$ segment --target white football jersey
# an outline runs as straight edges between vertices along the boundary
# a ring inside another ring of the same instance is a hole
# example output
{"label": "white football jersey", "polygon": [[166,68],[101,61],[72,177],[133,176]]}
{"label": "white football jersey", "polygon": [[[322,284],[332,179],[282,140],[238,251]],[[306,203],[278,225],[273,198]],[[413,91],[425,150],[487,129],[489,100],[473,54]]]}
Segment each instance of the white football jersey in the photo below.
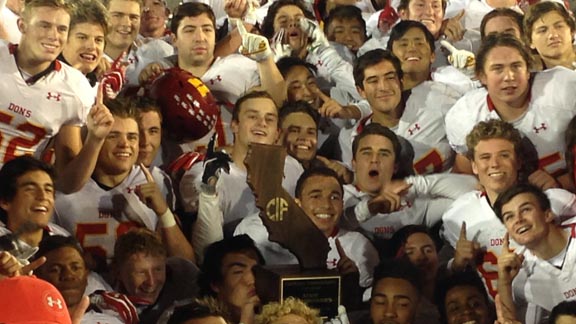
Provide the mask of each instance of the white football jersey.
{"label": "white football jersey", "polygon": [[[144,68],[151,63],[159,61],[168,56],[173,55],[174,49],[170,44],[160,39],[154,39],[139,45],[132,44],[124,60],[124,62],[128,63],[125,73],[127,85],[135,87],[139,87],[139,75]],[[117,59],[104,54],[104,57],[111,63]]]}
{"label": "white football jersey", "polygon": [[[454,159],[454,153],[449,145],[445,130],[444,121],[445,114],[460,97],[458,93],[446,85],[431,81],[427,81],[412,89],[397,127],[390,128],[393,132],[409,141],[414,150],[414,168],[417,173],[424,174],[448,171],[452,166]],[[347,165],[351,166],[352,156],[352,144],[354,139],[371,120],[370,117],[359,121],[352,129],[342,129],[339,135],[339,141],[342,153],[342,161]]]}
{"label": "white football jersey", "polygon": [[[454,202],[442,217],[443,223],[443,235],[450,245],[455,248],[460,234],[462,223],[466,221],[467,239],[478,243],[485,252],[482,264],[478,265],[477,269],[482,278],[489,293],[494,298],[496,294],[498,274],[497,259],[500,254],[506,229],[502,223],[497,217],[485,193],[480,191],[473,191],[463,195]],[[562,189],[550,189],[545,191],[551,202],[552,212],[560,217],[576,215],[576,195]],[[511,239],[510,246],[515,249],[519,246]]]}
{"label": "white football jersey", "polygon": [[56,60],[53,64],[53,70],[47,73],[31,84],[27,83],[15,61],[16,46],[0,41],[0,96],[0,167],[6,162],[18,156],[40,154],[40,147],[59,132],[60,128],[65,125],[72,125],[79,126],[85,123],[89,110],[94,102],[94,93],[85,76],[77,70]]}
{"label": "white football jersey", "polygon": [[[221,172],[216,188],[220,207],[222,211],[225,224],[239,220],[249,215],[255,214],[259,212],[256,206],[255,198],[253,193],[246,182],[247,172],[238,168],[234,163],[230,163],[230,173]],[[196,163],[184,175],[180,183],[180,192],[182,196],[182,201],[186,210],[193,210],[197,204],[198,197],[197,195],[200,190],[201,181],[204,170],[203,163]],[[293,197],[295,193],[296,182],[304,170],[299,162],[287,154],[284,167],[284,175],[282,183],[283,188]]]}
{"label": "white football jersey", "polygon": [[440,221],[442,214],[448,207],[453,200],[445,198],[431,199],[424,199],[420,198],[410,199],[402,198],[400,210],[391,213],[371,215],[368,208],[368,202],[372,196],[362,192],[356,187],[352,185],[344,185],[344,194],[345,214],[349,217],[367,219],[359,224],[363,233],[370,238],[390,239],[396,231],[407,225],[417,224],[431,227]]}
{"label": "white football jersey", "polygon": [[[521,117],[510,123],[532,142],[538,152],[539,162],[539,168],[555,176],[566,172],[564,133],[569,122],[576,113],[576,88],[576,72],[560,67],[536,73],[531,86],[530,102],[526,111]],[[489,97],[486,89],[482,88],[470,92],[455,103],[446,116],[446,132],[450,143],[456,152],[463,154],[467,153],[466,136],[478,122],[500,118]]]}
{"label": "white football jersey", "polygon": [[[154,231],[157,225],[158,219],[154,211],[142,203],[135,192],[137,186],[146,183],[146,178],[139,166],[134,166],[128,176],[117,186],[109,190],[102,189],[94,179],[90,179],[80,191],[68,195],[57,192],[55,203],[55,218],[56,222],[74,234],[83,248],[88,251],[109,258],[113,256],[114,243],[118,237],[133,227],[145,227]],[[162,189],[169,207],[174,205],[170,198],[173,194],[167,193],[167,189]],[[160,187],[163,182],[157,178],[156,182]]]}
{"label": "white football jersey", "polygon": [[523,247],[518,253],[522,254],[525,258],[519,273],[512,283],[515,302],[522,304],[528,303],[537,309],[528,313],[525,320],[526,324],[541,323],[543,318],[560,302],[576,300],[576,225],[572,219],[562,224],[568,237],[568,243],[565,249],[557,256],[549,260],[543,260],[539,258],[527,249]]}
{"label": "white football jersey", "polygon": [[[208,143],[214,133],[218,132],[218,146],[232,145],[234,137],[230,127],[234,105],[239,98],[253,88],[260,86],[260,78],[258,68],[256,62],[240,54],[233,54],[223,57],[218,57],[200,79],[209,88],[210,92],[216,100],[220,108],[220,117],[217,121],[214,129],[198,140],[180,145],[181,152],[199,152],[204,153]],[[166,66],[171,67],[177,65],[177,57],[173,56],[162,61],[161,63]],[[172,152],[168,152],[169,157],[175,154]],[[180,155],[177,154],[173,157],[175,158]]]}
{"label": "white football jersey", "polygon": [[[375,267],[379,262],[379,256],[377,251],[369,240],[363,235],[357,232],[339,229],[335,235],[328,238],[330,249],[327,255],[327,269],[336,269],[340,256],[336,247],[335,239],[339,239],[340,243],[346,254],[356,265],[359,269],[360,279],[359,284],[363,287],[368,287],[372,285],[372,274]],[[253,214],[243,219],[238,225],[235,230],[234,235],[246,234],[251,237],[262,254],[267,265],[299,264],[296,256],[279,244],[268,239],[269,235],[267,230],[258,214]]]}

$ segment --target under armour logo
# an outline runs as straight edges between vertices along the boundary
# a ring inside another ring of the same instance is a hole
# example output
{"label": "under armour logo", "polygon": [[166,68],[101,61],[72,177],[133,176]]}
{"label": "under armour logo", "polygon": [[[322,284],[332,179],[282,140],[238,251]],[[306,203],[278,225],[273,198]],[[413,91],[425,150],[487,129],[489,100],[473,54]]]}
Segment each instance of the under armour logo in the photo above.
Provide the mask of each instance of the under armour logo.
{"label": "under armour logo", "polygon": [[335,267],[337,266],[338,260],[334,258],[335,259],[330,260],[327,260],[327,265],[330,266]]}
{"label": "under armour logo", "polygon": [[416,123],[413,128],[409,128],[408,131],[410,135],[413,135],[416,131],[421,129],[418,123]]}
{"label": "under armour logo", "polygon": [[545,123],[541,123],[541,126],[539,127],[533,127],[534,131],[538,134],[541,131],[547,130],[547,127]]}
{"label": "under armour logo", "polygon": [[217,75],[217,77],[215,78],[210,79],[209,81],[211,85],[213,85],[217,82],[221,82],[222,80],[221,75]]}
{"label": "under armour logo", "polygon": [[51,100],[49,99],[53,99],[59,102],[61,99],[61,95],[60,93],[56,93],[48,92],[48,94],[46,98],[46,99]]}
{"label": "under armour logo", "polygon": [[131,57],[127,59],[128,63],[130,64],[134,64],[136,62],[136,58],[135,57]]}
{"label": "under armour logo", "polygon": [[322,66],[323,64],[324,63],[320,60],[318,60],[316,64],[318,66]]}
{"label": "under armour logo", "polygon": [[136,190],[136,187],[127,187],[126,190],[128,193],[129,194],[130,194]]}
{"label": "under armour logo", "polygon": [[52,296],[47,296],[47,303],[50,307],[54,307],[55,305],[59,308],[57,309],[63,309],[62,302],[63,301],[58,298],[54,299],[53,300]]}

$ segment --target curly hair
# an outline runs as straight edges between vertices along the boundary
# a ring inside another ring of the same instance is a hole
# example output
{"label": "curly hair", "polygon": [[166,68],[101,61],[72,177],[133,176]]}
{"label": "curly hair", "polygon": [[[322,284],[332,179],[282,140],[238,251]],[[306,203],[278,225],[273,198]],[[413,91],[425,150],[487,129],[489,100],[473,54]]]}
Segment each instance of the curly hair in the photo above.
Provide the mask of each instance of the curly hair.
{"label": "curly hair", "polygon": [[255,323],[258,324],[270,324],[287,315],[296,315],[301,317],[309,324],[317,324],[322,322],[319,316],[319,311],[308,306],[302,301],[293,297],[289,297],[282,302],[283,303],[275,302],[267,304],[263,307],[261,314],[256,316]]}

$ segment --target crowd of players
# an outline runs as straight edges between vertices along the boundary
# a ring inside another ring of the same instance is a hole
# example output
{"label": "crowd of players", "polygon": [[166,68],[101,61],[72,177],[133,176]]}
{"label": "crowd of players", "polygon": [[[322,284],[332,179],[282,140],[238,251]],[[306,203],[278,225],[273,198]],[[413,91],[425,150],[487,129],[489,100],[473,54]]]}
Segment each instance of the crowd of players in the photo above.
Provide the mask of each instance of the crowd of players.
{"label": "crowd of players", "polygon": [[[269,177],[271,191],[279,182],[328,242],[326,268],[357,277],[359,307],[342,310],[331,323],[574,323],[576,319],[576,181],[576,81],[575,20],[567,2],[497,0],[303,1],[208,0],[182,3],[172,8],[163,0],[5,0],[0,6],[0,322],[28,320],[83,323],[319,323],[319,313],[296,299],[264,305],[257,294],[255,267],[299,263],[296,254],[270,239],[246,176],[251,144],[282,145],[287,150],[283,174]],[[306,240],[303,234],[286,229],[288,235]]]}

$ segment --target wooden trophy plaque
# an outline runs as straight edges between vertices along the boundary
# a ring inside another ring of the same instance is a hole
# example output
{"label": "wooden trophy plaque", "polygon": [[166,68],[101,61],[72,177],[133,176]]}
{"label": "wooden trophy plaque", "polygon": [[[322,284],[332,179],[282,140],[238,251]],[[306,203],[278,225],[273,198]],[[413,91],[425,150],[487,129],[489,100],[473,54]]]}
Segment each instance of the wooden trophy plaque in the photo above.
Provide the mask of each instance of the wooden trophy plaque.
{"label": "wooden trophy plaque", "polygon": [[281,301],[285,298],[291,296],[304,300],[310,306],[321,310],[321,316],[332,317],[337,314],[338,305],[347,304],[341,300],[342,287],[351,287],[347,283],[351,280],[357,280],[354,284],[358,284],[358,277],[349,280],[340,276],[336,270],[327,270],[326,265],[327,255],[330,249],[328,241],[324,234],[319,230],[289,194],[282,186],[286,154],[286,150],[283,146],[256,144],[251,144],[245,162],[248,172],[247,181],[256,198],[256,204],[260,211],[260,216],[269,234],[269,240],[280,244],[294,254],[299,261],[299,265],[277,266],[268,266],[259,268],[256,272],[256,285],[258,293],[263,303],[271,301]]}

